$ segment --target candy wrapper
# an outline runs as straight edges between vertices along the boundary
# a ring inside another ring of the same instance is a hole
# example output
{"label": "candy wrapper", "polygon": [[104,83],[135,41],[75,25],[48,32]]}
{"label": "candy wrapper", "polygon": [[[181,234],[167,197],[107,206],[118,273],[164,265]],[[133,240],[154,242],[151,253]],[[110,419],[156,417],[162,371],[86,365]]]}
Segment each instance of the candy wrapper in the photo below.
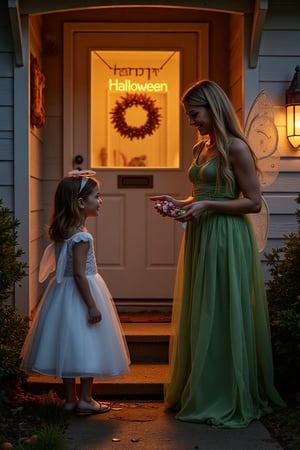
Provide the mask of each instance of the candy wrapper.
{"label": "candy wrapper", "polygon": [[155,209],[159,212],[161,212],[166,215],[172,217],[179,217],[185,214],[187,212],[186,211],[175,206],[172,202],[168,201],[156,201],[154,205]]}

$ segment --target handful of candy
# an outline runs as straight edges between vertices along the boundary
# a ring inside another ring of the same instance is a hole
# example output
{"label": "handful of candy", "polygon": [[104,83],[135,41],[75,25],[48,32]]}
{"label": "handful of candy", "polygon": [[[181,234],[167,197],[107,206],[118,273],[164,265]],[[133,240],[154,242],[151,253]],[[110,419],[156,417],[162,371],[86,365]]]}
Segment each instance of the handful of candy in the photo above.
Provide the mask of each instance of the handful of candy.
{"label": "handful of candy", "polygon": [[172,202],[168,201],[164,200],[166,201],[159,201],[155,202],[154,206],[157,211],[162,213],[171,217],[179,217],[185,214],[187,212],[186,211],[175,206]]}

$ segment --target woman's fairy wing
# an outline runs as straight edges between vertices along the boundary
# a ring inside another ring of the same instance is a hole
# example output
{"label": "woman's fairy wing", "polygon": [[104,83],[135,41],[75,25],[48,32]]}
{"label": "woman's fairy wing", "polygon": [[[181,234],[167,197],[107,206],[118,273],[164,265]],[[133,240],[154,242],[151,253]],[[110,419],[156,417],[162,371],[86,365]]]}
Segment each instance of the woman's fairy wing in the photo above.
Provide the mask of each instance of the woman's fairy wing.
{"label": "woman's fairy wing", "polygon": [[[255,98],[248,115],[245,126],[245,132],[249,143],[257,158],[257,162],[260,173],[260,181],[262,188],[269,186],[276,180],[279,172],[280,155],[278,149],[278,132],[275,124],[273,104],[269,95],[266,91],[263,91]],[[260,213],[249,215],[251,219],[256,237],[259,251],[262,252],[264,249],[267,241],[269,228],[269,211],[266,201],[263,196],[262,208]]]}
{"label": "woman's fairy wing", "polygon": [[259,253],[264,250],[268,237],[269,227],[269,211],[268,206],[264,197],[262,195],[262,207],[260,213],[251,214],[247,215],[250,217],[253,227]]}

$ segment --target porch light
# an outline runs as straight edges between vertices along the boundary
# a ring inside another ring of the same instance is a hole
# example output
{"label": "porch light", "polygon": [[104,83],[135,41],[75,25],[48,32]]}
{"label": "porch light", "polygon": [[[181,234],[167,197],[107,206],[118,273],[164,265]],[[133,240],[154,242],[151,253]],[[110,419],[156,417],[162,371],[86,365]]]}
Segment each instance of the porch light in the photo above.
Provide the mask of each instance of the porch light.
{"label": "porch light", "polygon": [[300,150],[300,67],[297,65],[295,69],[295,73],[292,81],[289,88],[286,92],[286,108],[287,130],[287,137],[289,141],[293,147]]}

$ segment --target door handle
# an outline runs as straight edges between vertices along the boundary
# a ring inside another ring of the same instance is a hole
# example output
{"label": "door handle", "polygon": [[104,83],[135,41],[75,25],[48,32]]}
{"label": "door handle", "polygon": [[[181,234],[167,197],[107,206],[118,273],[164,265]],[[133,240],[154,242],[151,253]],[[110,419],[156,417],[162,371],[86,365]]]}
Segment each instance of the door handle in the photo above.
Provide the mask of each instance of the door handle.
{"label": "door handle", "polygon": [[[78,166],[82,164],[84,160],[84,159],[82,155],[76,155],[74,158],[74,165],[77,165]],[[81,170],[81,167],[76,167],[77,170]]]}

